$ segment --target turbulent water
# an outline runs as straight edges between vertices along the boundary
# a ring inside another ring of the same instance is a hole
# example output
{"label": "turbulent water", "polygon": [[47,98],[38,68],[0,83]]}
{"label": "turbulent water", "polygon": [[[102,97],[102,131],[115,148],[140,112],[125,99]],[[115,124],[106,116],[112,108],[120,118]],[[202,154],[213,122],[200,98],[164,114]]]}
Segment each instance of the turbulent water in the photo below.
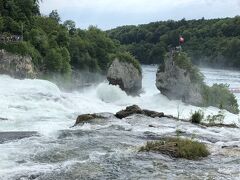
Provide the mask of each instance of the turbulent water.
{"label": "turbulent water", "polygon": [[[41,80],[17,80],[1,74],[0,79],[0,179],[110,179],[240,179],[240,148],[240,129],[224,128],[203,128],[187,122],[179,122],[169,119],[148,118],[138,115],[121,120],[114,118],[110,113],[114,113],[128,105],[136,104],[143,108],[159,111],[172,115],[188,119],[191,113],[198,109],[202,109],[207,114],[217,114],[219,109],[213,107],[205,108],[199,108],[185,104],[179,101],[171,101],[159,93],[155,86],[156,66],[144,66],[143,71],[143,85],[144,91],[139,97],[129,97],[117,87],[109,85],[105,82],[70,93],[63,92],[53,83]],[[207,144],[211,153],[209,157],[199,161],[192,161],[180,159],[173,159],[165,155],[150,153],[139,153],[137,149],[148,140],[156,139],[163,136],[176,135],[176,129],[180,129],[185,137],[193,137]],[[240,88],[240,72],[208,69],[202,69],[208,84],[219,83],[227,83],[234,88]],[[110,118],[103,120],[98,120],[74,128],[70,128],[74,123],[77,116],[83,113],[101,113]],[[240,126],[239,116],[225,111],[225,123],[235,123]],[[236,95],[240,104],[240,96]],[[222,148],[222,146],[230,146],[230,148]],[[155,128],[148,126],[152,124]]]}

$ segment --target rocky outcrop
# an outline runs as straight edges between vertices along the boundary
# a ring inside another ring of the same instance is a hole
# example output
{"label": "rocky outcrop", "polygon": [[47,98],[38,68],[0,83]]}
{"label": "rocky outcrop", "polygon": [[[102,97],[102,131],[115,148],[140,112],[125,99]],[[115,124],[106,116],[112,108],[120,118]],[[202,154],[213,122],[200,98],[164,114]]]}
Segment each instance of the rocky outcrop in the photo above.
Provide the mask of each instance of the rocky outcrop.
{"label": "rocky outcrop", "polygon": [[[159,112],[148,110],[141,109],[140,107],[136,105],[134,105],[126,107],[126,109],[120,111],[115,114],[115,117],[119,119],[122,119],[130,116],[136,114],[140,114],[153,118],[159,117],[160,118],[164,117],[171,118],[173,118],[172,117],[164,115],[164,113],[160,112]],[[89,123],[93,121],[91,120],[102,119],[107,119],[113,115],[112,113],[110,116],[108,114],[107,116],[102,114],[81,114],[83,115],[79,115],[76,120],[74,125],[72,127],[86,123]]]}
{"label": "rocky outcrop", "polygon": [[98,118],[102,119],[106,118],[105,117],[95,114],[83,114],[78,116],[76,121],[74,125],[75,126],[79,124],[82,124],[90,121],[94,119],[100,119]]}
{"label": "rocky outcrop", "polygon": [[4,74],[9,75],[15,78],[21,78],[19,79],[26,78],[34,78],[36,75],[33,64],[32,65],[32,60],[30,56],[23,56],[10,53],[4,50],[0,50],[0,74]]}
{"label": "rocky outcrop", "polygon": [[112,63],[108,70],[107,77],[108,80],[110,84],[115,85],[119,85],[120,88],[125,91],[129,94],[136,94],[141,90],[142,86],[142,75],[140,70],[135,67],[132,63],[124,61],[120,61],[119,59],[115,59]]}
{"label": "rocky outcrop", "polygon": [[192,82],[189,71],[188,70],[181,68],[176,64],[174,60],[174,55],[175,57],[176,53],[169,53],[169,54],[163,65],[160,66],[157,72],[156,77],[156,85],[163,95],[167,96],[170,99],[182,100],[183,102],[194,105],[198,105],[197,106],[202,104],[203,100],[201,93],[201,86],[196,83]]}
{"label": "rocky outcrop", "polygon": [[160,117],[165,117],[163,112],[158,112],[147,110],[142,109],[136,105],[131,105],[133,106],[129,106],[124,110],[122,110],[116,113],[115,116],[120,119],[122,119],[135,114],[140,114],[154,118],[157,117],[162,118]]}

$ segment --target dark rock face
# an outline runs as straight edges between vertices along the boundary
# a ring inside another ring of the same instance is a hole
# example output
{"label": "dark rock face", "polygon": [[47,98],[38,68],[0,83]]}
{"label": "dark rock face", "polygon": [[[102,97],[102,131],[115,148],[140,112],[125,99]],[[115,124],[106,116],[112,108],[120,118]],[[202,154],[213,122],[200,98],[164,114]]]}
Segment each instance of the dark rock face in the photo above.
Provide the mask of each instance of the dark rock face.
{"label": "dark rock face", "polygon": [[141,114],[143,113],[141,109],[136,105],[132,105],[134,106],[130,106],[125,109],[126,110],[122,110],[118,112],[117,112],[115,116],[120,119],[130,116],[134,114]]}
{"label": "dark rock face", "polygon": [[181,68],[176,65],[173,59],[174,54],[170,54],[168,58],[164,63],[162,66],[160,66],[156,75],[156,85],[163,95],[167,96],[170,99],[182,100],[183,102],[194,105],[198,105],[197,106],[202,104],[203,100],[201,93],[201,89],[199,85],[192,82],[191,83],[190,75],[187,71],[187,70]]}
{"label": "dark rock face", "polygon": [[143,110],[144,114],[145,115],[153,118],[157,117],[162,118],[160,117],[165,117],[164,113],[160,112],[157,112],[149,110]]}
{"label": "dark rock face", "polygon": [[0,121],[5,121],[9,119],[0,117]]}
{"label": "dark rock face", "polygon": [[77,124],[84,123],[89,122],[89,121],[94,119],[105,118],[105,117],[95,114],[83,114],[78,116],[74,126],[79,125]]}
{"label": "dark rock face", "polygon": [[112,63],[108,70],[107,77],[108,80],[110,84],[115,85],[119,85],[120,88],[125,91],[129,94],[138,94],[142,87],[142,75],[141,73],[133,64],[126,62],[119,61],[118,59],[115,59]]}
{"label": "dark rock face", "polygon": [[118,112],[117,112],[115,116],[120,119],[122,119],[135,114],[140,114],[154,118],[157,117],[164,117],[164,113],[154,112],[156,111],[144,110],[143,108],[143,110],[139,107],[136,105],[132,105],[134,106],[130,106],[125,109],[126,110],[122,110]]}
{"label": "dark rock face", "polygon": [[12,76],[11,77],[23,79],[24,78],[35,78],[36,76],[36,72],[34,71],[34,67],[32,63],[32,60],[30,56],[23,56],[17,55],[7,52],[4,50],[0,50],[0,74],[4,74]]}

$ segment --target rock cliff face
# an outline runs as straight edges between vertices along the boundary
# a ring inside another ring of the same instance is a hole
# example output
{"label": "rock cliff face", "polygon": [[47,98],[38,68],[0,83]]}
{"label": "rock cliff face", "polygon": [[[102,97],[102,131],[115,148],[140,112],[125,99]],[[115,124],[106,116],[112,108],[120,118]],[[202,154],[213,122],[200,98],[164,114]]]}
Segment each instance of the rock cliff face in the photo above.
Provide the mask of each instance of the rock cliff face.
{"label": "rock cliff face", "polygon": [[188,71],[184,69],[179,67],[174,61],[174,53],[170,53],[172,54],[169,54],[165,61],[163,65],[160,66],[157,72],[156,77],[156,85],[163,95],[167,96],[170,99],[182,100],[183,102],[194,105],[198,105],[197,106],[202,104],[203,100],[201,93],[201,89],[199,85],[191,81],[190,75]]}
{"label": "rock cliff face", "polygon": [[131,63],[123,61],[121,61],[117,59],[115,59],[112,63],[109,69],[108,68],[107,78],[110,84],[115,85],[119,85],[120,88],[125,91],[129,94],[136,94],[141,90],[142,86],[142,75],[140,71]]}
{"label": "rock cliff face", "polygon": [[19,79],[26,78],[34,78],[36,75],[32,62],[32,60],[30,56],[22,56],[13,54],[8,52],[4,50],[0,50],[0,74],[4,74],[9,75],[15,78],[21,78]]}

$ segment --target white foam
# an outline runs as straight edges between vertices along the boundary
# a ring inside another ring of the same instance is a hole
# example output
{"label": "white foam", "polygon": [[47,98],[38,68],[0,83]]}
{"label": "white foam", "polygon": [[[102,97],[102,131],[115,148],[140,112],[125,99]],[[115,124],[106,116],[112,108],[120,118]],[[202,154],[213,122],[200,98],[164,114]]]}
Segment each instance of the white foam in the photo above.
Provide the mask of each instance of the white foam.
{"label": "white foam", "polygon": [[[156,66],[148,66],[143,68],[143,84],[144,92],[140,96],[134,97],[129,96],[117,86],[112,86],[105,82],[98,85],[90,87],[82,91],[78,91],[70,93],[61,92],[59,88],[54,84],[48,81],[34,79],[36,80],[18,80],[2,75],[0,77],[0,97],[1,101],[0,106],[0,117],[10,119],[7,121],[1,121],[0,131],[38,131],[43,134],[51,134],[52,131],[56,131],[60,129],[65,129],[72,125],[77,115],[84,113],[109,112],[115,113],[117,111],[129,105],[136,104],[143,108],[159,111],[182,118],[190,118],[191,113],[199,109],[203,109],[206,115],[218,114],[219,109],[213,107],[201,108],[185,104],[180,101],[173,101],[162,95],[155,86],[155,80]],[[239,124],[239,116],[230,113],[225,110],[225,123],[234,123]],[[216,79],[217,74],[212,75],[211,70],[205,70],[207,75],[210,74],[208,79],[205,81]],[[238,76],[240,73],[238,74],[233,76]],[[232,82],[228,80],[227,83]]]}
{"label": "white foam", "polygon": [[[30,79],[20,80],[15,79],[2,75],[0,77],[0,117],[9,119],[6,121],[0,121],[0,131],[37,131],[43,135],[34,141],[32,139],[28,144],[28,139],[16,142],[5,144],[1,144],[0,153],[0,169],[2,172],[0,175],[7,174],[14,172],[20,172],[27,168],[30,171],[34,171],[40,168],[44,172],[46,167],[52,169],[51,165],[47,166],[39,166],[33,163],[27,167],[22,167],[11,169],[9,168],[17,165],[16,161],[19,156],[27,157],[30,154],[42,148],[47,148],[46,144],[42,147],[41,142],[45,137],[47,140],[56,138],[58,130],[62,130],[67,129],[74,124],[76,118],[79,114],[88,113],[110,112],[114,113],[124,108],[129,105],[137,104],[142,108],[163,112],[170,115],[179,116],[181,118],[189,118],[192,112],[202,108],[184,104],[180,101],[176,101],[170,100],[159,92],[155,85],[155,76],[157,67],[153,66],[145,66],[143,69],[143,87],[144,91],[140,96],[134,97],[129,96],[117,86],[112,86],[105,82],[85,89],[69,93],[63,92],[54,84],[48,81],[42,80],[28,80]],[[137,122],[133,127],[130,123],[123,121],[119,121],[115,122],[109,121],[107,125],[98,125],[86,124],[78,128],[82,130],[95,130],[108,127],[112,125],[119,125],[129,130],[140,132],[151,131],[157,133],[167,133],[175,131],[177,124],[173,125],[169,123],[166,128],[149,128],[147,124]],[[230,131],[223,128],[220,130],[222,137],[228,137],[229,141],[233,138],[239,137],[237,130]],[[235,115],[225,111],[225,123],[235,123],[239,125],[239,115]],[[207,75],[206,81],[217,82],[217,73],[212,73],[213,69],[204,70]],[[196,129],[198,134],[210,134],[213,136],[215,134],[206,130],[201,130],[191,127],[181,127],[192,134]],[[206,115],[218,114],[219,108],[209,107],[203,109]],[[155,125],[162,125],[157,121],[150,121]],[[231,83],[231,79],[225,79],[226,83]],[[233,75],[234,77],[240,75],[239,73]],[[30,144],[34,142],[34,147]],[[236,77],[233,83],[236,83]]]}

